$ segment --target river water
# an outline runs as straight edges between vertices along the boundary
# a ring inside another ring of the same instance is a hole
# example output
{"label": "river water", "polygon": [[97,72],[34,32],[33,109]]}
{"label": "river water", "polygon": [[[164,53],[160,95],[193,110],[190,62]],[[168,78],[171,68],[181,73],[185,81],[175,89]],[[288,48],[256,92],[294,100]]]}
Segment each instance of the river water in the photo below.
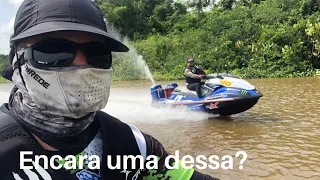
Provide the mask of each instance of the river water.
{"label": "river water", "polygon": [[[221,168],[214,170],[209,168],[198,171],[224,179],[262,179],[273,180],[320,179],[320,77],[315,78],[271,79],[256,79],[248,81],[257,87],[264,95],[254,107],[246,112],[231,116],[227,118],[196,112],[190,112],[184,109],[157,109],[150,107],[151,98],[149,89],[152,84],[146,81],[113,82],[109,101],[105,111],[123,121],[134,125],[144,132],[152,135],[162,143],[168,152],[173,154],[179,149],[180,159],[184,155],[190,155],[194,158],[199,155],[209,156],[216,155],[221,159],[225,154],[233,157],[233,169],[225,170]],[[12,84],[0,84],[0,103],[7,101]],[[239,151],[247,152],[247,158],[242,165],[244,169],[239,169],[241,157],[236,158],[235,154]],[[179,80],[178,84],[183,86],[183,82]],[[157,82],[164,84],[168,82]]]}

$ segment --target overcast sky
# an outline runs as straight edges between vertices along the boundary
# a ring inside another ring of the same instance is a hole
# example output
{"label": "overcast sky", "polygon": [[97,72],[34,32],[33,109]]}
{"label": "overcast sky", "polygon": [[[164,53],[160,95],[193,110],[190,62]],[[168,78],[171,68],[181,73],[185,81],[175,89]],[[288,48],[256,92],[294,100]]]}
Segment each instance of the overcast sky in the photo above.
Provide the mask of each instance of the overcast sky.
{"label": "overcast sky", "polygon": [[13,33],[14,17],[17,11],[19,6],[22,2],[24,0],[0,0],[0,54],[8,54],[9,52],[9,38],[12,33]]}

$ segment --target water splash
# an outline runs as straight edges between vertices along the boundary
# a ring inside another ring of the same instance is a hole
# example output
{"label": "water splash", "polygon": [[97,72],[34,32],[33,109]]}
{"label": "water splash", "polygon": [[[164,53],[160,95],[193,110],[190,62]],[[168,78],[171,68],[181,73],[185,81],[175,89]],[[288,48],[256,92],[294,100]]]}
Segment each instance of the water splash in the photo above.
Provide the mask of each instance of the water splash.
{"label": "water splash", "polygon": [[127,43],[124,42],[130,49],[129,53],[133,55],[133,61],[136,61],[137,67],[138,65],[137,69],[141,71],[145,74],[145,78],[150,80],[154,86],[155,84],[155,82],[151,73],[148,66],[147,65],[142,56],[143,55],[139,55],[136,49]]}
{"label": "water splash", "polygon": [[138,73],[143,76],[144,76],[145,79],[150,79],[150,80],[154,86],[155,84],[155,82],[152,75],[150,70],[142,56],[141,56],[135,48],[131,45],[130,46],[129,39],[126,37],[122,37],[119,32],[119,30],[109,23],[107,22],[108,32],[119,40],[128,47],[129,47],[128,57],[124,58],[124,60],[128,61],[128,63],[132,64],[136,67],[131,67],[140,72]]}
{"label": "water splash", "polygon": [[216,116],[202,112],[198,112],[192,111],[184,107],[177,107],[173,108],[168,106],[157,108],[151,106],[150,97],[148,91],[141,90],[137,91],[137,89],[125,90],[117,89],[113,91],[111,96],[107,105],[103,110],[109,114],[118,118],[127,123],[140,123],[161,124],[165,124],[169,123],[173,121],[200,121],[207,120]]}
{"label": "water splash", "polygon": [[141,58],[140,62],[142,62],[142,66],[144,67],[144,70],[147,76],[147,78],[149,78],[154,86],[155,84],[155,82],[151,73],[148,66],[147,66],[145,62],[142,58],[142,56],[140,56]]}

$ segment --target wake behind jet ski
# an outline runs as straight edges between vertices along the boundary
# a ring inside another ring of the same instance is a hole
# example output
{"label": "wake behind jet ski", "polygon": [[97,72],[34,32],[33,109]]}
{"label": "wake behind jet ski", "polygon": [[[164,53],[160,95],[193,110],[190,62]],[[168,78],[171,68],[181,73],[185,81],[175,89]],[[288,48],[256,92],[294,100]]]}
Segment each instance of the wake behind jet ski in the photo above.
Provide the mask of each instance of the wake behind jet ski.
{"label": "wake behind jet ski", "polygon": [[157,106],[184,106],[191,110],[200,111],[204,111],[210,113],[224,115],[230,115],[240,113],[245,111],[253,107],[263,95],[252,85],[239,77],[228,74],[213,74],[205,76],[206,80],[207,79],[201,89],[202,98],[199,98],[196,92],[187,90],[188,91],[184,91],[179,88],[177,83],[168,84],[167,86],[157,85],[151,87],[152,105]]}

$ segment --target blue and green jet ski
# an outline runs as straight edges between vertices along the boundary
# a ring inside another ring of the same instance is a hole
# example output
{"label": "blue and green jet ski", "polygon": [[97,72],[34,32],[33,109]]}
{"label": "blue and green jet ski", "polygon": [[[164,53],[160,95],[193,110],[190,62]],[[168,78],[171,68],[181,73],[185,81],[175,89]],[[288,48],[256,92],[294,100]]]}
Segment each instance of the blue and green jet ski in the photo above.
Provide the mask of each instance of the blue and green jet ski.
{"label": "blue and green jet ski", "polygon": [[253,107],[263,95],[252,85],[248,82],[244,80],[239,77],[229,74],[211,74],[206,76],[206,80],[202,86],[202,99],[197,96],[196,92],[187,90],[182,90],[179,88],[177,83],[171,83],[164,87],[158,84],[151,87],[152,105],[157,107],[166,106],[184,106],[191,110],[196,111],[203,111],[214,114],[226,115],[230,115],[240,113],[245,111]]}

